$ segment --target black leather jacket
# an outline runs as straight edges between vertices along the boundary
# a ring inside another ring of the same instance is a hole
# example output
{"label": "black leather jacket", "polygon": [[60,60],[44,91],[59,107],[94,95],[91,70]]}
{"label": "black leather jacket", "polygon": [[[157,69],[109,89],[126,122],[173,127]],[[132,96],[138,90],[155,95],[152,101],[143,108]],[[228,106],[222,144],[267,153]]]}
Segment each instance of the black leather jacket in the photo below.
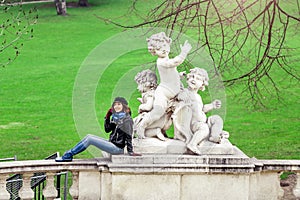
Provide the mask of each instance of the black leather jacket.
{"label": "black leather jacket", "polygon": [[132,139],[133,129],[133,121],[130,115],[129,114],[125,114],[127,115],[122,119],[120,119],[117,123],[112,121],[108,118],[105,118],[104,128],[107,133],[111,132],[110,136],[109,141],[116,145],[118,147],[123,149],[126,145],[127,147],[128,154],[133,153]]}

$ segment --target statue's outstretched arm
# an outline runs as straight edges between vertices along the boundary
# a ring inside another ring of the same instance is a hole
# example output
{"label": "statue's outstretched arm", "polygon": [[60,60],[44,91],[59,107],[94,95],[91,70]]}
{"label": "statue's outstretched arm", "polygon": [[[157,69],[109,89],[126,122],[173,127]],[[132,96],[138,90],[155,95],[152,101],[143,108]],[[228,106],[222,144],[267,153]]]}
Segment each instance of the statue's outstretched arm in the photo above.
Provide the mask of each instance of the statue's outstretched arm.
{"label": "statue's outstretched arm", "polygon": [[202,110],[204,110],[202,111],[206,113],[214,109],[218,109],[221,108],[221,101],[219,100],[214,100],[212,103],[208,104],[206,104],[204,105]]}
{"label": "statue's outstretched arm", "polygon": [[184,41],[186,42],[182,45],[180,45],[181,49],[181,53],[177,56],[172,59],[169,60],[168,66],[172,67],[176,67],[182,63],[183,63],[183,62],[186,58],[188,54],[192,48],[192,47],[188,41]]}

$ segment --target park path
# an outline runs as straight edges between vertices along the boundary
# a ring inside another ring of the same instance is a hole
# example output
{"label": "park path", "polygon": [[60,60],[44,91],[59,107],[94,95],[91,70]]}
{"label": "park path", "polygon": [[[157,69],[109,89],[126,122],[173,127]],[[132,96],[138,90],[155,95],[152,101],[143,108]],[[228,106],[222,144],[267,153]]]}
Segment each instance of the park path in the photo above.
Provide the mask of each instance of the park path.
{"label": "park path", "polygon": [[23,2],[19,2],[8,4],[2,3],[5,1],[1,1],[0,6],[14,5],[18,5],[23,4],[21,5],[30,4],[43,3],[50,2],[54,2],[54,0],[41,0],[37,1],[33,1]]}

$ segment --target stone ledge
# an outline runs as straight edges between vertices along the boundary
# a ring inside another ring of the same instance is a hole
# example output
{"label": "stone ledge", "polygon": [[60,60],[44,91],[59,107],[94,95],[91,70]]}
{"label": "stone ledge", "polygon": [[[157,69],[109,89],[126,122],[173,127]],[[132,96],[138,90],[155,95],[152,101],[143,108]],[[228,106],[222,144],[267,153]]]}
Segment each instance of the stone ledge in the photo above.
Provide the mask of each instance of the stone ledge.
{"label": "stone ledge", "polygon": [[255,158],[249,158],[243,154],[239,156],[233,155],[223,155],[219,156],[215,155],[195,156],[191,155],[157,154],[150,154],[137,157],[133,157],[126,155],[115,155],[111,156],[111,159],[107,158],[85,159],[74,159],[73,162],[58,163],[53,160],[38,160],[18,161],[0,162],[0,174],[38,172],[53,171],[53,172],[70,170],[71,171],[99,171],[127,173],[127,172],[148,173],[158,172],[179,173],[185,172],[198,173],[220,173],[224,172],[229,173],[233,173],[237,172],[242,173],[247,173],[255,171],[277,171],[275,172],[286,171],[300,172],[300,160],[258,160]]}
{"label": "stone ledge", "polygon": [[112,155],[111,158],[112,163],[108,164],[109,171],[113,172],[136,173],[148,173],[159,172],[180,173],[187,172],[196,173],[216,173],[220,172],[231,173],[248,173],[254,171],[255,167],[251,159],[244,154],[234,155],[206,155],[200,156],[194,155],[190,155],[158,154],[147,154],[145,155],[132,157],[127,155]]}
{"label": "stone ledge", "polygon": [[174,173],[176,174],[181,173],[179,174],[186,173],[250,173],[254,171],[254,167],[256,167],[252,164],[244,165],[217,165],[195,164],[188,164],[190,165],[182,164],[142,164],[144,165],[138,164],[109,164],[109,171],[115,173],[134,173],[138,174],[157,173]]}
{"label": "stone ledge", "polygon": [[263,163],[262,170],[265,171],[300,171],[300,160],[258,160],[258,162]]}
{"label": "stone ledge", "polygon": [[201,156],[187,155],[183,155],[163,154],[165,155],[157,154],[146,154],[141,156],[140,156],[118,155],[113,155],[111,156],[111,160],[113,164],[183,164],[187,165],[198,164],[219,164],[224,165],[226,164],[231,165],[248,164],[252,163],[251,159],[245,156],[241,155],[242,156],[232,155],[222,155],[218,156],[214,155],[205,155]]}
{"label": "stone ledge", "polygon": [[72,171],[85,171],[96,170],[100,171],[102,170],[106,170],[107,164],[108,159],[104,158],[100,161],[96,159],[75,159],[71,162],[56,162],[53,160],[33,160],[19,161],[1,162],[0,165],[0,174],[15,173],[37,172],[54,171],[54,172],[61,171],[71,170]]}

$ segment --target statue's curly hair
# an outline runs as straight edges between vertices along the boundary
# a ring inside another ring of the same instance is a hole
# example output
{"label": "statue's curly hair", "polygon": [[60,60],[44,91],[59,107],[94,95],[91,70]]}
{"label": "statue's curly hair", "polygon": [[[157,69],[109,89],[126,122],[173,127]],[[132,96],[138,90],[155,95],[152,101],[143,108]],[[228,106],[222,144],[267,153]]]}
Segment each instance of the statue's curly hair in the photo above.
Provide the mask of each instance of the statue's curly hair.
{"label": "statue's curly hair", "polygon": [[155,73],[155,72],[152,71],[148,69],[146,70],[144,70],[138,73],[135,77],[135,81],[139,84],[145,84],[145,86],[152,88],[154,88],[154,90],[157,86],[157,77]]}
{"label": "statue's curly hair", "polygon": [[196,67],[191,69],[190,70],[190,71],[188,75],[187,74],[187,78],[189,75],[195,75],[193,74],[198,75],[204,77],[205,83],[205,85],[209,85],[208,84],[209,79],[208,74],[206,70],[201,68]]}
{"label": "statue's curly hair", "polygon": [[166,36],[167,35],[163,32],[159,32],[161,33],[154,34],[149,38],[147,38],[147,42],[148,41],[154,40],[160,42],[164,42],[171,43],[172,41],[172,39]]}
{"label": "statue's curly hair", "polygon": [[159,32],[161,33],[154,34],[149,38],[147,38],[148,48],[151,47],[155,49],[162,49],[170,51],[169,50],[170,46],[172,42],[172,39],[166,36],[167,35],[163,32]]}

